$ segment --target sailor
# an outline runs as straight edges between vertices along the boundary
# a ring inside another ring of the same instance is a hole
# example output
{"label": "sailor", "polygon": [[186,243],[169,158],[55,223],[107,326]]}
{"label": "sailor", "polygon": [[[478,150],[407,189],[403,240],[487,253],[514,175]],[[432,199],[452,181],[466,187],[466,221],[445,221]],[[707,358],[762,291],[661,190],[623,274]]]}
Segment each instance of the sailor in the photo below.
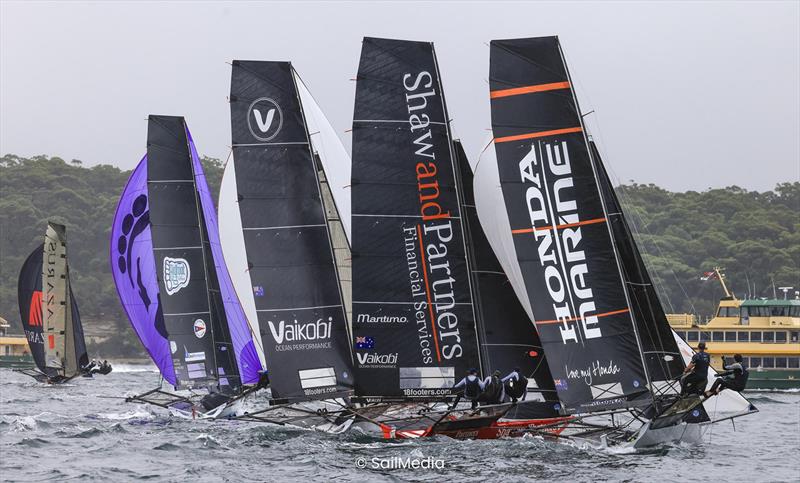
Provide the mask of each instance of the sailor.
{"label": "sailor", "polygon": [[477,369],[472,368],[468,371],[468,375],[453,387],[454,390],[463,387],[464,389],[464,397],[470,401],[473,409],[477,408],[478,400],[484,389],[484,383],[479,379]]}
{"label": "sailor", "polygon": [[483,381],[483,386],[484,390],[481,396],[480,400],[488,404],[498,404],[504,401],[505,397],[505,392],[503,383],[500,378],[501,374],[497,369],[494,373]]}
{"label": "sailor", "polygon": [[109,374],[112,370],[112,368],[110,364],[109,364],[107,360],[104,360],[101,364],[99,369],[100,370],[96,371],[104,375],[105,375]]}
{"label": "sailor", "polygon": [[720,373],[718,377],[709,390],[704,393],[706,397],[718,394],[724,389],[731,389],[740,392],[745,389],[749,374],[743,363],[743,359],[741,354],[735,354],[733,364],[723,366],[726,372]]}
{"label": "sailor", "polygon": [[701,341],[698,345],[699,352],[695,353],[687,366],[681,379],[681,396],[689,394],[690,392],[700,394],[706,386],[708,369],[710,364],[710,355],[705,352],[706,348],[705,342]]}
{"label": "sailor", "polygon": [[504,385],[504,389],[507,396],[511,398],[512,402],[516,403],[518,399],[525,400],[527,395],[527,385],[528,381],[526,377],[521,374],[519,367],[515,367],[511,373],[500,380]]}
{"label": "sailor", "polygon": [[97,363],[96,359],[92,359],[90,363],[86,365],[83,369],[83,371],[87,373],[91,373],[94,368],[97,367]]}

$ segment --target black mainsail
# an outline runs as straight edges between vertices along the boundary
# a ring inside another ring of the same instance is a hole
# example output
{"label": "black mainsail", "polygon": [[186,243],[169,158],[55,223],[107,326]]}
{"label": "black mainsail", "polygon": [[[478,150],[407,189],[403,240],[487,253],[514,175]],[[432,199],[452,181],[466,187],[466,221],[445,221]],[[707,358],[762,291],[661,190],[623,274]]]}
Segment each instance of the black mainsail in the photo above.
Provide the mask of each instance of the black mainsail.
{"label": "black mainsail", "polygon": [[223,392],[234,392],[241,384],[216,270],[209,242],[208,231],[196,183],[193,159],[188,132],[183,117],[151,115],[148,120],[147,149],[147,184],[149,199],[149,217],[158,283],[158,298],[172,354],[177,389],[200,387],[217,388]]}
{"label": "black mainsail", "polygon": [[49,221],[44,243],[32,252],[25,261],[20,272],[18,287],[18,296],[20,315],[33,358],[40,372],[32,376],[53,382],[58,382],[72,378],[80,374],[82,368],[88,364],[88,358],[79,311],[70,283],[66,241],[66,227]]}
{"label": "black mainsail", "polygon": [[364,38],[357,77],[353,130],[352,175],[353,325],[357,373],[356,394],[371,400],[433,400],[449,395],[451,386],[472,367],[481,367],[464,234],[461,218],[448,116],[432,43],[370,38]]}
{"label": "black mainsail", "polygon": [[[316,132],[309,132],[308,115],[323,117],[289,62],[237,61],[233,62],[230,99],[233,160],[226,167],[220,198],[221,219],[225,224],[223,248],[230,267],[234,284],[248,314],[253,331],[258,334],[274,400],[295,401],[330,398],[353,389],[353,381],[350,340],[340,271],[349,255],[349,248],[334,197],[341,187],[336,173],[325,173],[320,145],[313,146]],[[318,143],[339,142],[327,129]],[[328,186],[330,178],[337,178],[336,186]]]}
{"label": "black mainsail", "polygon": [[627,289],[597,174],[592,161],[579,108],[557,37],[491,41],[490,78],[493,142],[504,199],[513,234],[517,260],[532,307],[534,321],[546,353],[559,397],[568,412],[587,412],[649,404],[649,380]]}
{"label": "black mainsail", "polygon": [[[536,392],[540,392],[544,400],[558,403],[554,384],[541,343],[529,316],[519,301],[481,225],[476,207],[473,185],[473,172],[460,141],[454,141],[454,150],[462,187],[461,210],[467,232],[467,244],[470,254],[474,290],[473,295],[478,315],[478,324],[481,335],[484,367],[486,374],[498,369],[504,375],[517,366],[526,378],[535,381]],[[512,409],[506,418],[525,418],[533,405],[522,405]],[[538,417],[542,412],[537,409],[534,413]]]}

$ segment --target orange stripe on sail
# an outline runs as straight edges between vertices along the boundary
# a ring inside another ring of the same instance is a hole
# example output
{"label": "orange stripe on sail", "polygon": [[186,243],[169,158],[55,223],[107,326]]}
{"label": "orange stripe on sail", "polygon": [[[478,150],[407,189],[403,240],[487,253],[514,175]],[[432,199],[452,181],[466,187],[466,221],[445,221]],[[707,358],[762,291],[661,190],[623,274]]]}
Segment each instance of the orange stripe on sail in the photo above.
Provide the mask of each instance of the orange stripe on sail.
{"label": "orange stripe on sail", "polygon": [[[572,227],[577,226],[601,223],[605,222],[607,218],[597,218],[588,220],[565,224],[555,226],[556,229],[560,229]],[[541,227],[519,229],[512,230],[512,234],[517,234],[532,233],[535,231],[545,231],[552,230],[554,226],[545,226]]]}
{"label": "orange stripe on sail", "polygon": [[557,135],[562,134],[573,133],[582,131],[582,127],[574,127],[572,128],[568,128],[552,130],[516,135],[502,137],[494,139],[495,144],[520,140],[537,138]]}
{"label": "orange stripe on sail", "polygon": [[[536,321],[536,325],[551,324],[580,320],[580,317],[570,317],[572,318],[550,320]],[[624,309],[618,310],[597,314],[593,314],[599,318],[629,312],[629,309]]]}
{"label": "orange stripe on sail", "polygon": [[490,99],[499,98],[524,94],[549,91],[553,90],[566,89],[570,88],[570,83],[566,81],[564,82],[560,82],[544,84],[497,90],[490,92]]}
{"label": "orange stripe on sail", "polygon": [[420,243],[420,255],[423,268],[424,280],[426,287],[426,292],[429,311],[431,319],[431,326],[436,350],[437,362],[441,362],[441,355],[439,347],[437,330],[433,312],[433,306],[431,302],[430,288],[427,271],[428,267],[427,266],[420,224],[417,227],[417,232]]}

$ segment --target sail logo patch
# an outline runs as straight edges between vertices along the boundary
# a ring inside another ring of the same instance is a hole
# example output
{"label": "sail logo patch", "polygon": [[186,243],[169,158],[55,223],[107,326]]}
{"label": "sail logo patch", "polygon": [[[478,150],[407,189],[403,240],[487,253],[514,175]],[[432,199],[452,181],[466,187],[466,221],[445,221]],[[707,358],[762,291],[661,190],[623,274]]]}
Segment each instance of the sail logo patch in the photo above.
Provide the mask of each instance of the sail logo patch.
{"label": "sail logo patch", "polygon": [[283,119],[282,111],[275,101],[266,97],[262,97],[252,102],[248,108],[247,117],[248,128],[251,134],[258,140],[266,142],[274,138],[280,131],[282,127]]}
{"label": "sail logo patch", "polygon": [[206,333],[206,323],[202,319],[198,319],[194,321],[193,327],[194,333],[197,338],[203,338]]}
{"label": "sail logo patch", "polygon": [[375,341],[373,337],[367,336],[357,336],[355,340],[355,349],[373,349],[375,346]]}
{"label": "sail logo patch", "polygon": [[42,298],[43,296],[42,291],[33,291],[30,303],[28,321],[28,325],[32,327],[36,326],[41,327],[42,325]]}
{"label": "sail logo patch", "polygon": [[182,258],[175,258],[165,257],[163,260],[163,281],[168,295],[173,295],[183,288],[188,287],[190,280],[190,267],[188,262]]}
{"label": "sail logo patch", "polygon": [[389,354],[367,353],[356,353],[359,365],[362,367],[395,367],[398,359],[398,353]]}
{"label": "sail logo patch", "polygon": [[272,321],[268,321],[268,325],[272,336],[277,344],[282,344],[285,342],[314,341],[322,339],[328,339],[331,335],[332,318],[330,316],[326,322],[319,318],[318,321],[305,324],[299,324],[295,319],[293,323],[285,323],[285,321],[280,321],[277,326]]}

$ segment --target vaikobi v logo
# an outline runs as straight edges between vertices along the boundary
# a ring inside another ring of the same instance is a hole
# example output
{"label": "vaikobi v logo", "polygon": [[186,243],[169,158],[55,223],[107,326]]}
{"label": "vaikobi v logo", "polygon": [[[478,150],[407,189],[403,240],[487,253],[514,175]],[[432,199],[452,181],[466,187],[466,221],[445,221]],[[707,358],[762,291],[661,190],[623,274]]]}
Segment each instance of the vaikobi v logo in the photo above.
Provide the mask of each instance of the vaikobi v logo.
{"label": "vaikobi v logo", "polygon": [[283,118],[281,109],[276,102],[269,98],[263,97],[252,102],[248,108],[247,117],[248,127],[252,135],[257,139],[261,141],[268,141],[274,138],[281,130]]}
{"label": "vaikobi v logo", "polygon": [[168,295],[172,295],[178,292],[180,289],[188,286],[190,281],[190,267],[187,261],[182,258],[175,258],[165,257],[163,260],[163,281]]}

